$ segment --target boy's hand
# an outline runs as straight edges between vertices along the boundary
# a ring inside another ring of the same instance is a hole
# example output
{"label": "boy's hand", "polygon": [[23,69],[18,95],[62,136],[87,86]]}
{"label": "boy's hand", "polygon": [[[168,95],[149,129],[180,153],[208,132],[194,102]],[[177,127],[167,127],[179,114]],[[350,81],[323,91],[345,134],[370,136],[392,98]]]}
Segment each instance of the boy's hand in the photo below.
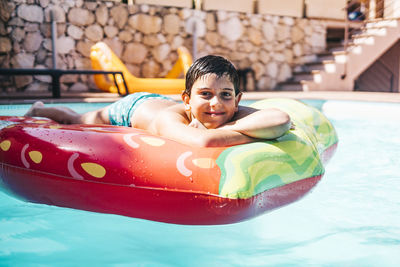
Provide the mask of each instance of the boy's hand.
{"label": "boy's hand", "polygon": [[188,126],[191,127],[201,129],[207,129],[201,122],[196,119],[193,119]]}

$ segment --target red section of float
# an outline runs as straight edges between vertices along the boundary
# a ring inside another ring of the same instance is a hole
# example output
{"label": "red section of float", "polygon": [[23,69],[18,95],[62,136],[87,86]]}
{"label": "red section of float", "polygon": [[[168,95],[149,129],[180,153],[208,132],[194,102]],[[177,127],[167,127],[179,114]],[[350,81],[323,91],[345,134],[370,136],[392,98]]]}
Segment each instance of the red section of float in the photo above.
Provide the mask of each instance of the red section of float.
{"label": "red section of float", "polygon": [[[17,197],[33,202],[98,212],[116,214],[170,223],[189,224],[221,224],[238,222],[290,203],[303,196],[317,184],[321,176],[309,178],[269,190],[247,199],[231,199],[218,196],[219,182],[221,172],[215,161],[225,148],[206,148],[192,147],[159,137],[151,136],[146,132],[131,128],[99,125],[59,125],[49,120],[44,120],[16,117],[0,117],[1,126],[0,139],[0,180],[4,188]],[[327,151],[329,156],[333,153],[334,147]]]}
{"label": "red section of float", "polygon": [[97,212],[115,214],[163,222],[195,225],[222,224],[233,223],[245,220],[295,201],[311,190],[322,177],[313,177],[267,191],[248,199],[236,199],[222,198],[216,195],[187,191],[161,190],[161,189],[134,187],[68,179],[63,177],[50,176],[46,173],[36,172],[3,164],[1,172],[5,186],[15,195],[28,201]]}

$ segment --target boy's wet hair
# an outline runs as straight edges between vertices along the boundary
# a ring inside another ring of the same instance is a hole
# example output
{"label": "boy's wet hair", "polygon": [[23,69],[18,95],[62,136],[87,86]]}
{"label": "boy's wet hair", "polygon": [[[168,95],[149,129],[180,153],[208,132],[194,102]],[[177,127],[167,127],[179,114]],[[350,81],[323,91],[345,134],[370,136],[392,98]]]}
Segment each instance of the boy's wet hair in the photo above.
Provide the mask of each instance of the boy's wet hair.
{"label": "boy's wet hair", "polygon": [[224,58],[220,56],[211,55],[207,55],[196,60],[189,69],[186,75],[185,91],[183,92],[190,96],[191,94],[192,87],[196,80],[202,76],[210,73],[215,74],[219,77],[226,75],[232,83],[235,91],[235,95],[238,95],[240,93],[239,84],[239,77],[236,69],[231,62]]}

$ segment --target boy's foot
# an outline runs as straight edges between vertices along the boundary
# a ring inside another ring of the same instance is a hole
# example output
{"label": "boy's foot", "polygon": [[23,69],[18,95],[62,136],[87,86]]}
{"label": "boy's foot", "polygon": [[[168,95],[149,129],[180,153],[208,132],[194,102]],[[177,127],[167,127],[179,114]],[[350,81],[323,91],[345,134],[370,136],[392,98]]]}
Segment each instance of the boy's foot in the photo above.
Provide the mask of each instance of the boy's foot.
{"label": "boy's foot", "polygon": [[44,103],[40,101],[36,101],[25,114],[24,116],[27,117],[33,117],[35,116],[35,112],[37,108],[44,107]]}

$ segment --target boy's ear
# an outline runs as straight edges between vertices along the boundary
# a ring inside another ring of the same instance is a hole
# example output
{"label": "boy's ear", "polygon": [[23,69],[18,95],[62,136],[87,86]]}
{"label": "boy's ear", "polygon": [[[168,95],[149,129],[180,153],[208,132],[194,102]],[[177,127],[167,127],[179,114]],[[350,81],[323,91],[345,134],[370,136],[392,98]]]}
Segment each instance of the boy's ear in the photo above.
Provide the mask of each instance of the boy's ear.
{"label": "boy's ear", "polygon": [[190,99],[189,95],[185,92],[183,92],[181,96],[182,96],[182,101],[183,101],[185,105],[189,105],[189,101]]}
{"label": "boy's ear", "polygon": [[241,91],[235,98],[236,111],[238,111],[238,106],[242,96],[243,95]]}

